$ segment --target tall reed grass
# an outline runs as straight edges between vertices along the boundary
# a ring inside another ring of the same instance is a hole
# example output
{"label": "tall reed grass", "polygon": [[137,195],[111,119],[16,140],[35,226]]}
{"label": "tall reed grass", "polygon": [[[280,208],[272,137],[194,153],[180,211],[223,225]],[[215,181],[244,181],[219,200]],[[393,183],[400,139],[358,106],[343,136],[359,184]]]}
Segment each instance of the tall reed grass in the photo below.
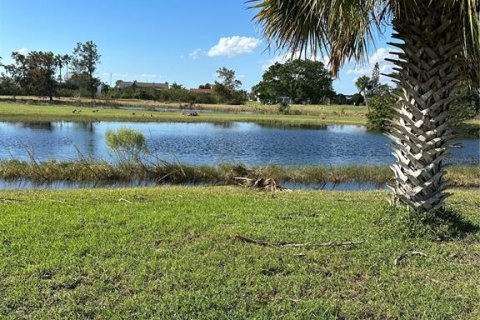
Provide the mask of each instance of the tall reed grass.
{"label": "tall reed grass", "polygon": [[[83,159],[68,162],[52,161],[41,162],[12,160],[0,161],[0,178],[8,181],[21,180],[27,180],[35,182],[52,182],[56,181],[79,182],[88,182],[135,181],[142,180],[160,183],[185,184],[185,183],[234,184],[236,177],[244,177],[253,179],[266,178],[272,178],[281,183],[290,182],[296,183],[313,184],[354,182],[373,182],[377,184],[389,183],[393,175],[387,166],[358,166],[354,165],[342,166],[283,166],[273,165],[249,167],[241,164],[222,164],[218,166],[195,166],[178,163],[171,163],[160,161],[146,163],[142,162],[135,162],[118,164],[88,159]],[[447,178],[451,186],[460,187],[480,187],[480,166],[451,166],[448,171]]]}

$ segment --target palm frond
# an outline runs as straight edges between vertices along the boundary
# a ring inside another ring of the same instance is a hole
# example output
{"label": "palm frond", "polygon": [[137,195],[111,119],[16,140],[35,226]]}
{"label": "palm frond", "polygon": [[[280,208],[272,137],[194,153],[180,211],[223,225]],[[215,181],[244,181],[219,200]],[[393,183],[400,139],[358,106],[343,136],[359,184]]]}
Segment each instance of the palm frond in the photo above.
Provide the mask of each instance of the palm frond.
{"label": "palm frond", "polygon": [[254,20],[263,27],[264,33],[270,44],[278,48],[287,49],[294,53],[303,52],[306,56],[309,52],[315,56],[319,52],[330,57],[331,72],[335,75],[343,64],[349,60],[365,61],[370,43],[374,41],[375,31],[380,31],[382,24],[388,19],[389,13],[388,3],[380,0],[249,0],[253,4],[251,8],[258,10]]}
{"label": "palm frond", "polygon": [[460,15],[462,19],[465,48],[465,54],[467,61],[472,67],[471,73],[472,71],[471,77],[477,87],[480,87],[480,1],[476,0],[455,0],[460,2]]}

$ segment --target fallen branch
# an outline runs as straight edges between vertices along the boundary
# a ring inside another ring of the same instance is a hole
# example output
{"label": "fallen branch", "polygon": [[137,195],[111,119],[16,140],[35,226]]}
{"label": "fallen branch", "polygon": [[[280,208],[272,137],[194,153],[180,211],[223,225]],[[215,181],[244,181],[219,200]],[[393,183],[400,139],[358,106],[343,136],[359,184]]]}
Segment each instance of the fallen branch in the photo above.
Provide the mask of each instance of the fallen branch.
{"label": "fallen branch", "polygon": [[272,243],[267,241],[248,238],[240,235],[235,235],[235,239],[243,242],[248,243],[269,247],[290,247],[294,248],[315,247],[344,247],[357,245],[363,243],[363,241],[353,242],[337,242],[315,243]]}
{"label": "fallen branch", "polygon": [[126,199],[122,198],[121,198],[117,201],[121,202],[125,202],[131,204],[132,202]]}
{"label": "fallen branch", "polygon": [[266,190],[267,191],[276,191],[289,190],[280,186],[274,179],[270,178],[265,179],[265,178],[254,179],[243,177],[234,177],[235,182],[240,185],[253,188]]}
{"label": "fallen branch", "polygon": [[235,239],[246,243],[250,243],[262,246],[267,246],[272,247],[276,246],[276,245],[263,240],[258,240],[252,239],[238,235],[237,236],[236,234]]}
{"label": "fallen branch", "polygon": [[394,265],[397,266],[399,266],[401,261],[407,257],[411,256],[416,255],[424,257],[428,257],[427,256],[425,253],[417,251],[408,251],[404,253],[403,253],[397,257],[394,261]]}

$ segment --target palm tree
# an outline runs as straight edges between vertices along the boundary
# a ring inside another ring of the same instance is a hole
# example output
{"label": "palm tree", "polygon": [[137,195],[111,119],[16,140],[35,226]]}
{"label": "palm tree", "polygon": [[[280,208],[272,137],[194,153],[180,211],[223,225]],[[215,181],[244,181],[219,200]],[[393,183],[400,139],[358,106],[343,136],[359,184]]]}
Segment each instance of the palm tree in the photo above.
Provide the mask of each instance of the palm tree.
{"label": "palm tree", "polygon": [[62,61],[64,66],[65,66],[66,70],[66,75],[68,81],[68,76],[69,72],[68,67],[70,63],[72,58],[71,57],[70,55],[66,54],[64,54],[61,58]]}
{"label": "palm tree", "polygon": [[62,74],[62,68],[68,66],[69,63],[71,59],[69,55],[68,54],[62,55],[57,54],[56,56],[55,54],[55,64],[59,69],[59,82],[61,83],[63,79]]}
{"label": "palm tree", "polygon": [[400,41],[389,44],[399,49],[395,59],[388,60],[395,64],[394,73],[390,75],[401,89],[397,94],[396,117],[392,122],[389,134],[392,140],[396,162],[392,167],[395,175],[395,183],[392,188],[395,201],[406,204],[416,211],[433,213],[444,208],[445,199],[449,194],[445,192],[445,159],[449,150],[449,143],[454,137],[452,110],[456,100],[455,89],[465,79],[478,86],[479,80],[480,45],[478,12],[480,11],[478,0],[250,0],[257,11],[255,19],[263,27],[265,34],[271,45],[297,52],[316,54],[320,52],[329,55],[333,76],[345,62],[352,60],[365,61],[367,50],[376,33],[383,33],[386,24],[391,24],[394,31],[393,38]]}
{"label": "palm tree", "polygon": [[371,87],[371,79],[367,76],[365,75],[360,77],[355,81],[355,85],[359,91],[359,92],[364,98],[365,103],[367,106],[368,109],[367,96],[367,92]]}

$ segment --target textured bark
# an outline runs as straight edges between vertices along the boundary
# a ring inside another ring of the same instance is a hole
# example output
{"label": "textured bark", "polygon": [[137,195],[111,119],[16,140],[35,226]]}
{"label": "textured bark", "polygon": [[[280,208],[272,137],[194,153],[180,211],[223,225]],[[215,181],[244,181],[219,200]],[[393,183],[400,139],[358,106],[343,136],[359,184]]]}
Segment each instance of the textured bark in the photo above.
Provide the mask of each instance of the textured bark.
{"label": "textured bark", "polygon": [[393,22],[395,32],[394,37],[404,42],[389,44],[402,49],[395,53],[397,59],[388,60],[396,65],[394,74],[390,75],[401,89],[397,94],[398,102],[395,108],[396,117],[391,124],[389,135],[393,143],[393,153],[397,162],[392,166],[395,176],[395,184],[391,187],[395,201],[405,204],[417,211],[433,212],[444,209],[444,201],[450,194],[445,192],[447,186],[444,180],[445,168],[445,159],[448,155],[450,141],[455,138],[450,110],[455,98],[453,90],[462,78],[462,42],[458,32],[462,29],[453,13],[445,12],[440,1],[424,1],[425,7],[413,17],[396,17]]}

